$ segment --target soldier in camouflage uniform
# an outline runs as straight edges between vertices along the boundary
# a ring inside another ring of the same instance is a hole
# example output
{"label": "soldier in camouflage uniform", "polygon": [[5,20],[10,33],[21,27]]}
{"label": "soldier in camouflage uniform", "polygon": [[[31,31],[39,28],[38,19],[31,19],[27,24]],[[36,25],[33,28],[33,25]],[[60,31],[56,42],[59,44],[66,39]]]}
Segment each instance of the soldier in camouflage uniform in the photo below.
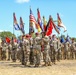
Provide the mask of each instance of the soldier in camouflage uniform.
{"label": "soldier in camouflage uniform", "polygon": [[74,57],[76,60],[76,43],[74,39]]}
{"label": "soldier in camouflage uniform", "polygon": [[56,54],[56,58],[59,62],[60,61],[61,53],[61,45],[60,40],[61,39],[57,38],[57,47]]}
{"label": "soldier in camouflage uniform", "polygon": [[43,54],[44,56],[44,60],[45,64],[43,65],[47,66],[51,66],[51,61],[50,56],[51,52],[50,51],[50,47],[49,42],[50,40],[48,36],[46,36],[43,38],[44,48]]}
{"label": "soldier in camouflage uniform", "polygon": [[17,59],[16,55],[17,57],[17,48],[18,46],[16,42],[12,42],[12,49],[11,54],[11,58],[13,62],[16,62],[16,57]]}
{"label": "soldier in camouflage uniform", "polygon": [[76,60],[76,43],[73,37],[72,42],[72,43],[70,47],[70,58],[73,59],[75,58]]}
{"label": "soldier in camouflage uniform", "polygon": [[0,61],[2,58],[2,43],[0,43]]}
{"label": "soldier in camouflage uniform", "polygon": [[8,59],[6,60],[10,60],[11,56],[12,44],[10,42],[8,45],[8,58],[7,56]]}
{"label": "soldier in camouflage uniform", "polygon": [[28,61],[29,61],[30,49],[30,44],[29,39],[29,35],[27,34],[23,41],[23,45],[24,57],[24,65],[26,66]]}
{"label": "soldier in camouflage uniform", "polygon": [[72,39],[72,42],[70,48],[70,59],[74,59],[74,44],[73,46],[74,42],[74,39]]}
{"label": "soldier in camouflage uniform", "polygon": [[34,54],[33,49],[34,51],[33,47],[34,43],[34,38],[30,37],[30,57],[29,62],[30,60],[30,65],[33,65],[34,63]]}
{"label": "soldier in camouflage uniform", "polygon": [[19,57],[22,65],[25,65],[25,58],[24,54],[25,46],[23,40],[22,40],[19,45],[20,57]]}
{"label": "soldier in camouflage uniform", "polygon": [[2,60],[6,60],[6,51],[8,48],[7,44],[6,43],[5,41],[2,45]]}
{"label": "soldier in camouflage uniform", "polygon": [[34,61],[35,67],[38,67],[40,65],[40,61],[41,49],[41,36],[40,38],[39,33],[36,33],[36,38],[34,40],[34,47],[33,45],[34,51]]}
{"label": "soldier in camouflage uniform", "polygon": [[56,61],[56,54],[57,46],[57,42],[56,35],[53,35],[51,41],[50,39],[50,43],[51,55],[51,59],[52,63],[57,64],[55,63]]}
{"label": "soldier in camouflage uniform", "polygon": [[64,43],[64,59],[69,59],[68,55],[69,49],[69,42],[68,41]]}

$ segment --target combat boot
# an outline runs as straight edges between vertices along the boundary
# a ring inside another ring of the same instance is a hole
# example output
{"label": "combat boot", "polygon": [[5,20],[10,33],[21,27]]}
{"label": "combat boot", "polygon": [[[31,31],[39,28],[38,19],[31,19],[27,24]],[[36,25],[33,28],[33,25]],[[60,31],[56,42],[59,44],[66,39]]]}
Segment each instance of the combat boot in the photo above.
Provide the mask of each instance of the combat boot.
{"label": "combat boot", "polygon": [[49,63],[48,61],[48,66],[52,66],[50,61]]}

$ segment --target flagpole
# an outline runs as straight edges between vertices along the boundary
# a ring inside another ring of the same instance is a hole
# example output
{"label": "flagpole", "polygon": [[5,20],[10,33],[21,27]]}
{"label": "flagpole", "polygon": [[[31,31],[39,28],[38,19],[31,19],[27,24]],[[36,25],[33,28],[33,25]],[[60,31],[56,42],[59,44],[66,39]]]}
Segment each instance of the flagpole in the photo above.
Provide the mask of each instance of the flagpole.
{"label": "flagpole", "polygon": [[13,34],[12,38],[14,35],[14,14],[16,13],[13,13]]}

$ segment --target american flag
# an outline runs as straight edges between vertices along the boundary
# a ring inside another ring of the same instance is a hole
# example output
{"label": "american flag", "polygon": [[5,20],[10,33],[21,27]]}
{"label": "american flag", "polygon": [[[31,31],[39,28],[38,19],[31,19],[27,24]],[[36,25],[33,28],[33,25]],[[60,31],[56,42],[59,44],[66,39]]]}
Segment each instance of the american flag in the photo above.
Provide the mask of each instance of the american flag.
{"label": "american flag", "polygon": [[35,18],[33,14],[31,8],[30,10],[30,22],[33,22],[35,25],[37,23]]}
{"label": "american flag", "polygon": [[31,9],[30,10],[30,23],[34,24],[32,23],[34,23],[36,28],[38,31],[39,32],[41,32],[41,29],[34,16]]}

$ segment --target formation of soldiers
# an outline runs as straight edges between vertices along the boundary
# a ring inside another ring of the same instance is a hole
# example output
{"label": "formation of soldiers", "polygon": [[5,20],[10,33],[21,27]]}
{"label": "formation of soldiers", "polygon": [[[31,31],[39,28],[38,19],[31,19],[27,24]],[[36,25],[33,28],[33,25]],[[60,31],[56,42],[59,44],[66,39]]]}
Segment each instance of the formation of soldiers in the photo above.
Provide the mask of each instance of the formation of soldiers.
{"label": "formation of soldiers", "polygon": [[76,59],[76,43],[74,39],[71,39],[72,42],[71,43],[67,41],[65,43],[61,43],[59,38],[56,37],[56,35],[48,36],[45,35],[45,33],[42,33],[42,37],[39,33],[36,33],[36,37],[34,38],[29,35],[24,36],[21,42],[17,43],[19,42],[9,42],[11,43],[2,42],[0,45],[0,60],[6,60],[7,57],[7,60],[11,60],[11,58],[13,62],[17,62],[15,61],[18,60],[22,63],[21,64],[26,66],[31,65],[29,66],[34,65],[36,67],[40,66],[41,64],[42,66],[41,62],[42,64],[43,62],[43,66],[50,66],[57,63],[55,62],[58,61],[59,61],[63,59],[68,59],[68,60],[72,59]]}

